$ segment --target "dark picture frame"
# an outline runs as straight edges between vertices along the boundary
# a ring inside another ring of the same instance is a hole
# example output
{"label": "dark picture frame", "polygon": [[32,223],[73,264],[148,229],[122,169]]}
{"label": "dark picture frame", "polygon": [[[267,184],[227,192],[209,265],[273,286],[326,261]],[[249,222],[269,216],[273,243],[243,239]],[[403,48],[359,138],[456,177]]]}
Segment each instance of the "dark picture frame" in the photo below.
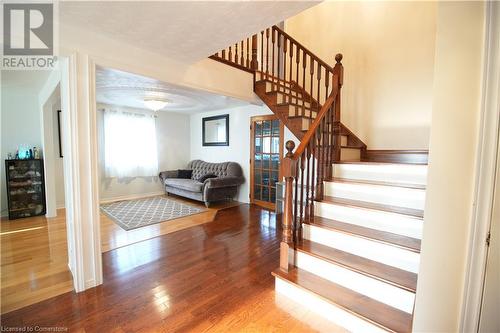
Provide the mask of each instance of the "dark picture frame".
{"label": "dark picture frame", "polygon": [[59,153],[59,157],[62,158],[63,158],[62,142],[61,137],[61,110],[57,110],[57,117],[58,135],[58,139]]}
{"label": "dark picture frame", "polygon": [[[222,115],[202,118],[202,146],[229,146],[229,114],[224,114],[226,115]],[[210,122],[218,121],[222,119],[225,123],[225,141],[214,141],[208,140],[207,135],[209,135],[207,128]]]}

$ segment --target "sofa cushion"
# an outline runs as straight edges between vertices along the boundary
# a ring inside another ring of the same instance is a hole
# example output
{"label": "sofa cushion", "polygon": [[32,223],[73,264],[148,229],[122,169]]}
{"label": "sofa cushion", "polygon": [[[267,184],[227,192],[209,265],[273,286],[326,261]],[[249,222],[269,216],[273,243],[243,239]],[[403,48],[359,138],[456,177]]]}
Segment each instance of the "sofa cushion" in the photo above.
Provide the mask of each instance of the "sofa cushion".
{"label": "sofa cushion", "polygon": [[206,174],[202,176],[198,179],[198,181],[203,183],[208,179],[213,178],[217,178],[217,175],[211,173],[207,173],[209,174]]}
{"label": "sofa cushion", "polygon": [[190,179],[192,178],[192,170],[189,169],[189,170],[180,169],[176,171],[178,172],[178,177],[175,178]]}
{"label": "sofa cushion", "polygon": [[203,191],[204,183],[198,182],[200,181],[190,179],[172,178],[167,178],[165,181],[165,185],[193,192],[201,192]]}

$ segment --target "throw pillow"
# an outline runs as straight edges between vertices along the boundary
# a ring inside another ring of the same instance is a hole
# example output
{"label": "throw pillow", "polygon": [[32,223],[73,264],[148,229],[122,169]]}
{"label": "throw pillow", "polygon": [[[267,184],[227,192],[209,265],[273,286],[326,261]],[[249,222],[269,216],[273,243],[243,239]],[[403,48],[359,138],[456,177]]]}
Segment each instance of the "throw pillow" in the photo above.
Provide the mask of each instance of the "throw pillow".
{"label": "throw pillow", "polygon": [[190,179],[192,176],[192,170],[187,170],[179,169],[178,172],[178,178],[186,179]]}
{"label": "throw pillow", "polygon": [[202,176],[197,180],[202,183],[206,181],[208,179],[212,178],[216,178],[218,177],[214,174],[209,174],[211,173],[207,174],[206,174]]}

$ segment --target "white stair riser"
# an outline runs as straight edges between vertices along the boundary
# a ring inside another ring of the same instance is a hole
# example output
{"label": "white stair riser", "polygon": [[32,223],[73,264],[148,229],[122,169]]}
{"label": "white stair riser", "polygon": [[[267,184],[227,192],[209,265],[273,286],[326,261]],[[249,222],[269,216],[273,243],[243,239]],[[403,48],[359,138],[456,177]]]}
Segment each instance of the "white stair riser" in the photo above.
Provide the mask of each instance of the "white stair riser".
{"label": "white stair riser", "polygon": [[275,289],[277,294],[282,295],[295,302],[337,325],[343,327],[352,332],[369,332],[386,333],[386,331],[373,324],[358,317],[340,307],[334,305],[326,301],[320,297],[308,292],[285,280],[276,277],[275,282]]}
{"label": "white stair riser", "polygon": [[341,160],[346,161],[355,160],[359,161],[360,159],[361,154],[360,149],[348,148],[341,148]]}
{"label": "white stair riser", "polygon": [[400,183],[425,185],[427,177],[427,165],[414,165],[392,164],[334,164],[334,177],[350,179],[391,182]]}
{"label": "white stair riser", "polygon": [[381,186],[364,184],[325,182],[325,194],[329,196],[369,202],[414,209],[418,209],[423,210],[425,205],[425,190],[405,188],[392,186]]}
{"label": "white stair riser", "polygon": [[326,202],[315,202],[315,215],[318,216],[336,220],[341,222],[353,224],[372,229],[374,229],[414,238],[418,239],[422,239],[423,220],[405,215],[375,210],[359,208],[334,204]]}
{"label": "white stair riser", "polygon": [[[406,290],[365,275],[356,272],[337,264],[320,259],[316,257],[300,251],[295,251],[295,266],[305,270],[330,281],[393,307],[411,314],[413,309],[415,294]],[[294,256],[294,250],[290,250],[290,255]]]}
{"label": "white stair riser", "polygon": [[419,254],[414,252],[379,242],[355,236],[329,229],[327,229],[312,225],[303,224],[303,237],[308,240],[334,248],[359,256],[407,271],[418,273],[419,261]]}

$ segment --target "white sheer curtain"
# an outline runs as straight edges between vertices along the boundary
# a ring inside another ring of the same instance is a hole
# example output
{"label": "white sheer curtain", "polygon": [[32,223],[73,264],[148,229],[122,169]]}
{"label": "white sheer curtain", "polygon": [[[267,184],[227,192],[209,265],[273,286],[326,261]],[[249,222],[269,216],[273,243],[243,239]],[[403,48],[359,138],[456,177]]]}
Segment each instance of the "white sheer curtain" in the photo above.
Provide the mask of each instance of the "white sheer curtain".
{"label": "white sheer curtain", "polygon": [[104,109],[104,135],[105,175],[110,178],[114,177],[119,178],[158,176],[158,165],[156,135],[155,119],[153,115],[137,114],[115,110]]}

